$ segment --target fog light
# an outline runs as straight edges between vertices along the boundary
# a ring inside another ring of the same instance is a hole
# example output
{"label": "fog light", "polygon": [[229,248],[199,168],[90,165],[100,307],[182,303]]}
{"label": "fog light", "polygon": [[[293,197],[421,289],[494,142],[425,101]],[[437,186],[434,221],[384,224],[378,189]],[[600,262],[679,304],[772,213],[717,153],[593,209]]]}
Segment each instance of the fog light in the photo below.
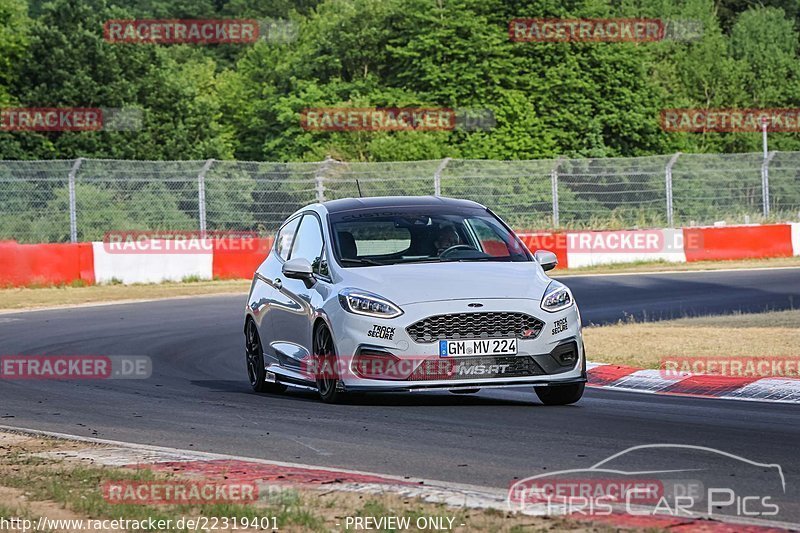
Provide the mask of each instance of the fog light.
{"label": "fog light", "polygon": [[551,352],[551,356],[562,366],[574,366],[578,359],[578,352],[576,343],[568,343],[557,347]]}
{"label": "fog light", "polygon": [[[358,376],[366,379],[387,380],[404,380],[413,370],[410,365],[404,365],[402,360],[390,353],[378,350],[370,349],[363,349],[354,358],[352,371]],[[404,366],[409,366],[409,368],[404,368]]]}

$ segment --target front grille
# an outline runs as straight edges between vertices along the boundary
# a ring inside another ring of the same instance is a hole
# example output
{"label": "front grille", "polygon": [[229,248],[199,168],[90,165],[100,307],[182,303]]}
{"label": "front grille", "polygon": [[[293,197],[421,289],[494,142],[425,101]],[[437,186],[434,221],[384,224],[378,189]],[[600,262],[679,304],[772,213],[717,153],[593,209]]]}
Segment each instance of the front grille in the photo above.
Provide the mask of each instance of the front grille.
{"label": "front grille", "polygon": [[502,356],[497,357],[442,358],[425,360],[419,365],[408,379],[412,381],[424,381],[458,379],[485,379],[509,377],[537,376],[545,374],[544,370],[537,364],[531,356]]}
{"label": "front grille", "polygon": [[482,312],[478,313],[464,313],[437,315],[426,318],[408,326],[406,330],[411,338],[419,343],[429,343],[444,339],[516,338],[523,339],[532,339],[538,337],[542,330],[544,322],[524,313],[505,312]]}

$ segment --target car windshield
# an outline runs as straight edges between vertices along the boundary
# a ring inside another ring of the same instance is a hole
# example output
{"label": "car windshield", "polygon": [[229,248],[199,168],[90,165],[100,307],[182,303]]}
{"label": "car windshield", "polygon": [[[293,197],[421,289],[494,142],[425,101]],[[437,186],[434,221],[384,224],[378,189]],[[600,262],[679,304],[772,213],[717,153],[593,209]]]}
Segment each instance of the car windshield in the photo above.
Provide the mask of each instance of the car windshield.
{"label": "car windshield", "polygon": [[382,208],[373,210],[358,210],[334,213],[330,217],[336,260],[344,267],[370,266],[409,263],[465,261],[531,261],[531,256],[521,241],[493,215],[485,209],[397,208]]}

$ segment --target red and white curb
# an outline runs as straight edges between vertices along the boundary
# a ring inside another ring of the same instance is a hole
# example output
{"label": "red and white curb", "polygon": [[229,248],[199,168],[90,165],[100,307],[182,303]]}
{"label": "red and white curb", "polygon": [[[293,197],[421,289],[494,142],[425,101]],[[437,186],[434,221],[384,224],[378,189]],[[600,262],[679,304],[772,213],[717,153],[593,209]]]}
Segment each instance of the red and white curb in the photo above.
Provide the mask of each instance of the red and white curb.
{"label": "red and white curb", "polygon": [[[47,437],[87,443],[87,448],[64,451],[38,452],[33,456],[92,462],[96,464],[113,467],[146,468],[156,471],[175,473],[190,478],[201,478],[206,481],[255,482],[298,488],[330,490],[370,494],[392,493],[405,498],[416,498],[429,503],[442,504],[456,508],[488,509],[509,512],[507,501],[508,491],[504,489],[350,470],[274,461],[237,456],[130,443],[0,425],[0,431],[31,436]],[[574,514],[565,517],[578,522],[601,523],[627,529],[634,528],[677,531],[701,531],[711,533],[754,533],[777,532],[796,530],[796,524],[726,516],[726,522],[699,517],[645,516],[616,513],[605,516]],[[520,513],[532,516],[549,515],[546,504],[528,505]]]}
{"label": "red and white curb", "polygon": [[723,399],[800,404],[800,379],[792,378],[768,378],[732,377],[684,373],[674,376],[665,375],[663,371],[655,369],[643,369],[629,366],[587,362],[588,385],[592,387],[624,391]]}

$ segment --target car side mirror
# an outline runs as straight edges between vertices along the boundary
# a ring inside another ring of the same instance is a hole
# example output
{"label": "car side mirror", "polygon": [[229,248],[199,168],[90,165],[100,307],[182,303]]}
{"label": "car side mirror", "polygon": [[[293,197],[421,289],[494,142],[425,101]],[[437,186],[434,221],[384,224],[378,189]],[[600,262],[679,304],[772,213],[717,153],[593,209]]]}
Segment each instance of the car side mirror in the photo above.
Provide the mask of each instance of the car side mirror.
{"label": "car side mirror", "polygon": [[546,250],[537,250],[534,254],[534,258],[540,265],[544,271],[548,271],[553,269],[557,266],[558,262],[557,257],[553,252]]}
{"label": "car side mirror", "polygon": [[308,287],[310,281],[313,285],[313,268],[310,262],[304,258],[294,258],[285,262],[282,267],[282,272],[286,277],[305,281]]}

